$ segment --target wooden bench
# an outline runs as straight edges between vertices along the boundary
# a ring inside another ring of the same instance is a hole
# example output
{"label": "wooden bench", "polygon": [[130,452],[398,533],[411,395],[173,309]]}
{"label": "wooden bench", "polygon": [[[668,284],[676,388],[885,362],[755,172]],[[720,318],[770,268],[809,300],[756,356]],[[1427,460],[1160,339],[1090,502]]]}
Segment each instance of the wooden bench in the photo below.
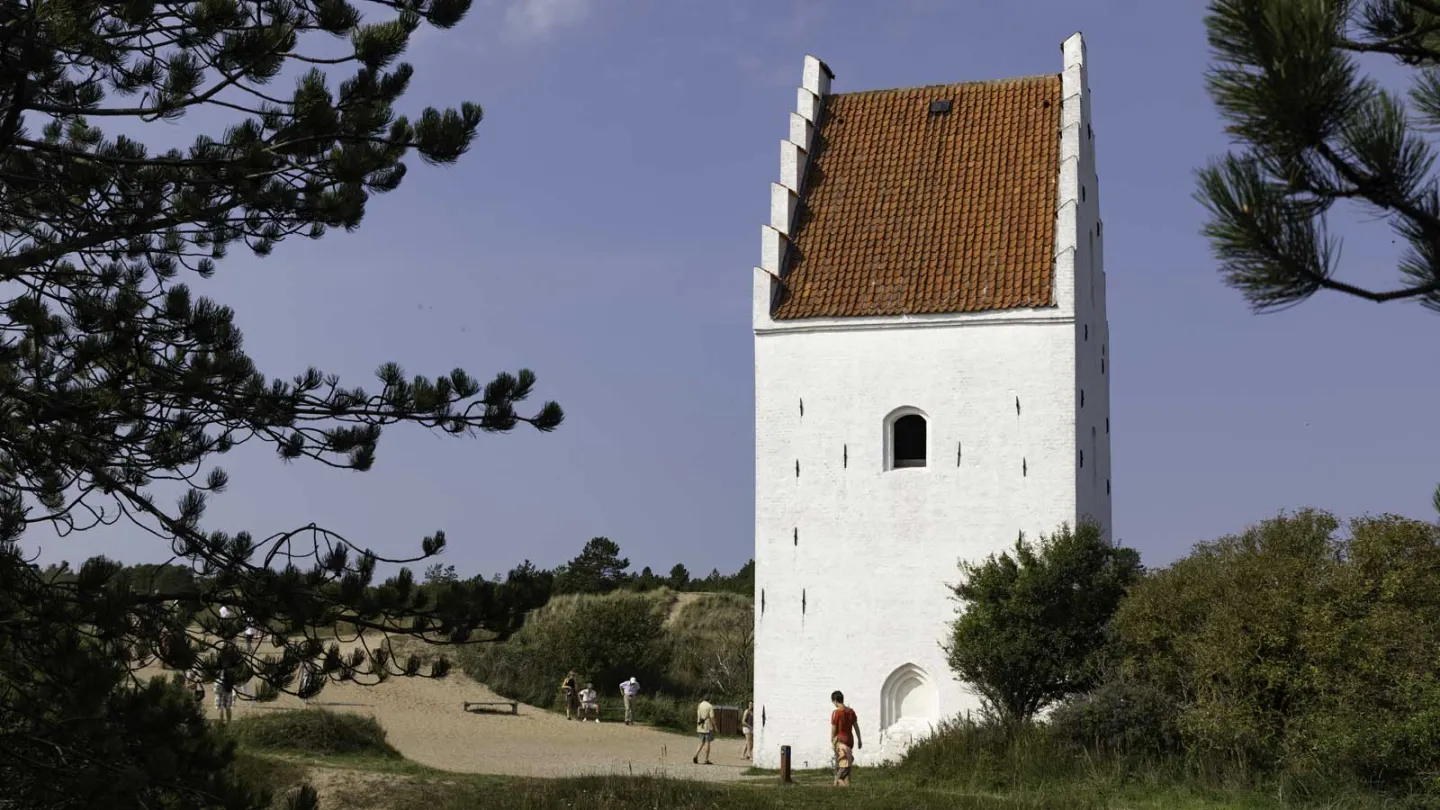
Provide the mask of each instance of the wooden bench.
{"label": "wooden bench", "polygon": [[495,701],[463,702],[462,707],[464,711],[471,711],[471,707],[499,707],[504,706],[509,707],[509,713],[513,715],[518,715],[518,702],[514,701]]}

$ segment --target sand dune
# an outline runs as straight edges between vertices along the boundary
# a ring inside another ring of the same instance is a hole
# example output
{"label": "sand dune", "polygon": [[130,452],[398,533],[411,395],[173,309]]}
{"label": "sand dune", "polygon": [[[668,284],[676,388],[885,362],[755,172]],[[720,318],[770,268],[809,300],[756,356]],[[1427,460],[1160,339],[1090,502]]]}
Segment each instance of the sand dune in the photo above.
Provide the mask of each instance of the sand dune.
{"label": "sand dune", "polygon": [[[740,758],[743,742],[739,736],[717,739],[713,745],[713,766],[695,765],[690,762],[699,740],[692,735],[681,735],[618,722],[582,723],[566,720],[562,715],[521,704],[518,715],[466,712],[461,707],[465,701],[503,700],[488,689],[456,670],[443,679],[395,678],[374,686],[330,683],[309,706],[372,715],[385,727],[391,744],[410,760],[431,767],[456,772],[551,777],[597,774],[649,774],[701,780],[738,780],[748,763]],[[303,708],[301,700],[284,694],[268,705],[237,699],[234,714],[237,719],[248,714]],[[207,712],[214,717],[213,690],[207,686]]]}

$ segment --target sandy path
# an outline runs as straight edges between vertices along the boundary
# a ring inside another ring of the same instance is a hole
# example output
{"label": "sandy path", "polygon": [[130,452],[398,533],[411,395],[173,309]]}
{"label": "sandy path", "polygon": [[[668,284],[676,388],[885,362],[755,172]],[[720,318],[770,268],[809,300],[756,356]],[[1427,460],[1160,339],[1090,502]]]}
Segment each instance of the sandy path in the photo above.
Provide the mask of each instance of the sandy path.
{"label": "sandy path", "polygon": [[[330,683],[310,706],[371,715],[386,729],[390,743],[410,760],[434,768],[456,772],[551,777],[597,774],[646,774],[711,781],[739,780],[748,764],[739,757],[744,743],[741,737],[716,739],[712,751],[713,766],[691,764],[698,742],[696,738],[623,723],[582,723],[566,720],[564,716],[521,704],[518,715],[464,712],[461,703],[502,699],[458,670],[440,680],[396,678],[374,686]],[[234,713],[237,719],[248,714],[304,707],[296,697],[285,695],[267,705],[237,699]],[[207,712],[214,717],[213,690],[207,686]]]}

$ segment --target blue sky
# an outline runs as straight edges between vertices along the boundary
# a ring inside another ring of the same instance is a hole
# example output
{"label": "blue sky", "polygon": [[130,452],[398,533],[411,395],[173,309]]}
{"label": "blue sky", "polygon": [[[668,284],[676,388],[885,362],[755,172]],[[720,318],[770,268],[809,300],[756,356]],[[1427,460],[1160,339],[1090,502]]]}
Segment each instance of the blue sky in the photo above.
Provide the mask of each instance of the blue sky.
{"label": "blue sky", "polygon": [[[1254,316],[1220,280],[1199,230],[1203,212],[1192,199],[1193,169],[1227,145],[1202,83],[1207,60],[1201,3],[1078,0],[821,2],[806,0],[480,0],[457,30],[427,33],[412,44],[414,108],[477,100],[487,113],[472,151],[454,168],[414,168],[400,190],[374,201],[360,232],[286,244],[264,260],[236,254],[195,289],[235,308],[251,353],[268,373],[287,377],[313,364],[367,386],[382,360],[428,375],[461,366],[486,379],[500,369],[533,368],[543,397],[560,400],[568,419],[559,432],[457,439],[401,428],[386,433],[375,469],[362,475],[282,462],[251,448],[226,459],[232,486],[209,510],[209,527],[267,534],[316,521],[382,552],[401,554],[437,528],[451,538],[445,560],[465,573],[504,571],[525,557],[552,566],[574,555],[589,536],[609,535],[638,567],[733,570],[753,554],[752,271],[804,55],[812,52],[834,68],[836,92],[1059,72],[1063,38],[1080,29],[1088,44],[1110,295],[1115,529],[1153,565],[1286,508],[1316,505],[1347,516],[1388,511],[1429,519],[1429,495],[1440,475],[1433,414],[1440,389],[1433,346],[1440,317],[1407,303],[1380,306],[1326,295],[1280,315]],[[99,552],[133,562],[165,553],[156,541],[117,530],[44,543],[44,559],[77,561]],[[1382,284],[1395,280],[1393,245],[1383,223],[1352,231],[1344,255],[1349,277]]]}

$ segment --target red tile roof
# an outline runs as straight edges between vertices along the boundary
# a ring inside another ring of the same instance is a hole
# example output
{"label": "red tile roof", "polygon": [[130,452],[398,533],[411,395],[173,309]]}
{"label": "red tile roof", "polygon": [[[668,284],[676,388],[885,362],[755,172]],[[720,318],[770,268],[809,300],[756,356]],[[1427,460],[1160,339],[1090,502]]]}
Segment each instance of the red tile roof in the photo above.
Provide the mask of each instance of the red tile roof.
{"label": "red tile roof", "polygon": [[[802,188],[796,227],[779,300],[773,314],[776,319],[974,312],[1054,305],[1054,255],[1059,157],[1061,82],[1058,74],[998,81],[827,95]],[[950,99],[949,114],[930,114],[930,103]]]}

